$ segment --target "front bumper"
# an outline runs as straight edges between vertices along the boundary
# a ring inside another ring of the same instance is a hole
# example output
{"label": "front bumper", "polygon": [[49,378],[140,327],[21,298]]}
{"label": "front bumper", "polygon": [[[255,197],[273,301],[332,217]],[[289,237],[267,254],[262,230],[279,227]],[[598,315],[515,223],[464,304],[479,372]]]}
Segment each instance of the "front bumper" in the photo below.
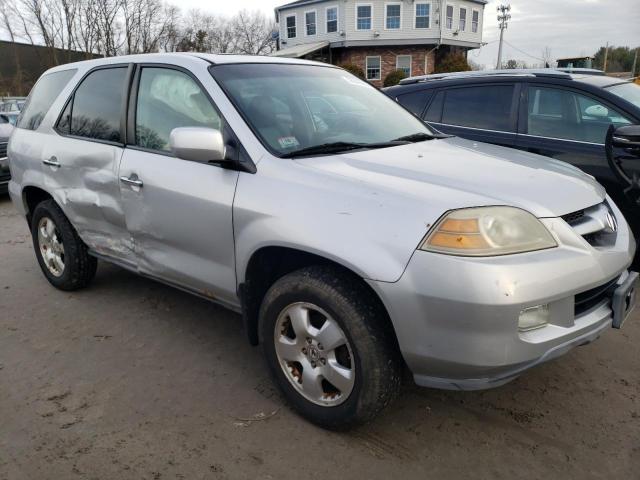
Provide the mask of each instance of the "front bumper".
{"label": "front bumper", "polygon": [[[393,283],[369,282],[385,303],[395,328],[401,350],[417,384],[435,388],[470,390],[494,387],[508,382],[533,366],[560,356],[576,346],[591,342],[613,325],[613,316],[610,297],[604,298],[584,312],[575,313],[575,296],[617,279],[619,284],[625,280],[635,252],[635,241],[625,221],[620,221],[615,244],[603,248],[591,246],[560,218],[543,220],[559,241],[559,247],[544,251],[490,258],[466,258],[416,251],[400,281]],[[518,331],[519,313],[526,308],[549,304],[550,322],[546,327],[526,332]],[[612,206],[617,218],[623,218],[618,209]]]}

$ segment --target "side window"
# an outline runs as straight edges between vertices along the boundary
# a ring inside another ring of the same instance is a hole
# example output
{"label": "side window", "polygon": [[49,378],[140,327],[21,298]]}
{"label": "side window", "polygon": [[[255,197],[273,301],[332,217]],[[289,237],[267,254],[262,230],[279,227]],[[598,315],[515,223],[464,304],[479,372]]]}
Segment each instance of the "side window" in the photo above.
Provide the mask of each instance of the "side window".
{"label": "side window", "polygon": [[57,97],[75,74],[77,70],[73,69],[43,75],[37,83],[30,94],[25,106],[21,113],[16,127],[31,130],[36,130],[40,125],[44,117]]}
{"label": "side window", "polygon": [[119,143],[123,141],[121,134],[121,124],[123,101],[123,95],[127,71],[127,67],[116,67],[96,70],[88,75],[76,90],[60,120],[57,127],[62,133],[68,133],[74,136]]}
{"label": "side window", "polygon": [[169,139],[171,131],[175,128],[184,127],[204,127],[222,130],[222,122],[220,116],[198,84],[187,74],[174,70],[162,68],[150,68],[142,68],[137,100],[135,128],[137,146],[148,149],[169,152]]}
{"label": "side window", "polygon": [[592,97],[569,90],[546,87],[530,86],[528,93],[528,134],[531,135],[593,143],[604,144],[607,131],[610,125],[620,126],[632,123],[628,119],[618,112],[604,105]]}
{"label": "side window", "polygon": [[441,122],[445,91],[440,91],[436,96],[429,106],[426,113],[425,112],[424,120],[428,122],[440,123]]}
{"label": "side window", "polygon": [[458,88],[453,88],[446,91],[442,117],[442,123],[450,125],[509,132],[515,131],[511,121],[511,113],[514,89],[514,85],[492,85],[490,86],[478,86]]}
{"label": "side window", "polygon": [[432,95],[432,91],[419,91],[400,95],[398,97],[398,102],[410,111],[419,117],[422,115],[425,106]]}

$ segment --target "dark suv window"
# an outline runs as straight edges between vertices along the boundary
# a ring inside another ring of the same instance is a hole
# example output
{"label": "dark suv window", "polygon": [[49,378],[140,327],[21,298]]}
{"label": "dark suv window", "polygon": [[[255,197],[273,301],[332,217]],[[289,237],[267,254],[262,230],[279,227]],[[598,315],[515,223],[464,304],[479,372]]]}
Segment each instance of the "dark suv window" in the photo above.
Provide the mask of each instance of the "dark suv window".
{"label": "dark suv window", "polygon": [[89,74],[82,82],[75,92],[58,124],[58,131],[76,136],[118,143],[122,142],[121,129],[121,124],[124,88],[127,75],[127,67],[117,67],[97,70]]}
{"label": "dark suv window", "polygon": [[530,135],[600,144],[604,144],[607,131],[610,125],[619,126],[632,123],[618,112],[591,97],[566,89],[537,86],[530,86],[528,90],[528,134]]}
{"label": "dark suv window", "polygon": [[78,70],[72,69],[43,75],[36,84],[33,90],[30,94],[27,102],[20,116],[16,127],[31,130],[36,130],[40,125],[44,117],[55,100],[76,72]]}
{"label": "dark suv window", "polygon": [[511,113],[514,89],[514,85],[492,85],[488,86],[477,86],[447,89],[445,96],[441,123],[450,125],[500,131],[514,131],[514,127],[511,121]]}

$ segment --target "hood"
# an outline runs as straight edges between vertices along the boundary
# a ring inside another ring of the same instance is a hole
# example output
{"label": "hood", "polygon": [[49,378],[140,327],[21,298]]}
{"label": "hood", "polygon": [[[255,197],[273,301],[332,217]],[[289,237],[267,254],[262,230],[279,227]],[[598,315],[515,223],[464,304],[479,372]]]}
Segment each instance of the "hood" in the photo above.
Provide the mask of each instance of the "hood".
{"label": "hood", "polygon": [[299,159],[298,163],[336,175],[363,182],[375,190],[413,197],[417,200],[446,205],[447,210],[452,209],[488,205],[506,205],[522,208],[540,218],[562,216],[602,202],[605,198],[605,189],[592,177],[566,163],[521,151],[457,138],[448,138],[388,148],[356,152],[327,157]]}

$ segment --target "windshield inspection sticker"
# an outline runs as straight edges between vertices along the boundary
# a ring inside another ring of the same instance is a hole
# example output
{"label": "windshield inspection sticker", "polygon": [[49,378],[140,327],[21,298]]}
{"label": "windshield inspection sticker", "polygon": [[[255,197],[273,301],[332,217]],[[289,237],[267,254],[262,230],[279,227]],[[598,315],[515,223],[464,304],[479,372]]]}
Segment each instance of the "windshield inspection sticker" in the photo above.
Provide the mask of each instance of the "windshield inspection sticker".
{"label": "windshield inspection sticker", "polygon": [[281,148],[285,149],[292,148],[299,146],[300,144],[296,137],[290,136],[288,137],[282,137],[278,138],[278,142]]}

